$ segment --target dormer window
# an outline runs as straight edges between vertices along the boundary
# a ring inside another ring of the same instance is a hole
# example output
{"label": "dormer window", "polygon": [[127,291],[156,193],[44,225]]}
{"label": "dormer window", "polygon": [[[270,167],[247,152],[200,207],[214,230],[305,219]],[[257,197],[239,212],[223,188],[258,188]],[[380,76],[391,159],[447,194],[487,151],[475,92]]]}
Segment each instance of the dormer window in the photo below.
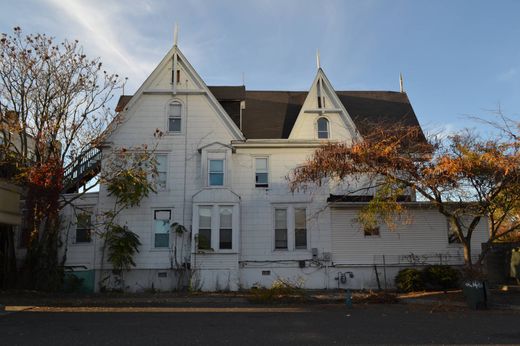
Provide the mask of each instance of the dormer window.
{"label": "dormer window", "polygon": [[317,119],[317,131],[318,139],[328,139],[330,135],[329,122],[327,118],[321,117]]}
{"label": "dormer window", "polygon": [[168,132],[176,133],[180,133],[182,128],[182,105],[178,102],[173,102],[169,104],[168,117]]}
{"label": "dormer window", "polygon": [[216,160],[210,158],[208,168],[209,168],[208,175],[209,179],[208,184],[209,182],[209,186],[223,186],[224,184],[224,160],[220,159]]}

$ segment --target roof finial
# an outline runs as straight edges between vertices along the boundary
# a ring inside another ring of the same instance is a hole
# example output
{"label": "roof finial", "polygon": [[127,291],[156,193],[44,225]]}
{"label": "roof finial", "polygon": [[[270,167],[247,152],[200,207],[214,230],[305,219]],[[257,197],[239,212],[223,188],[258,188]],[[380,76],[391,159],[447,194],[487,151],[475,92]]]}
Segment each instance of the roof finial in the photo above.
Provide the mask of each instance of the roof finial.
{"label": "roof finial", "polygon": [[174,28],[174,46],[177,46],[178,42],[178,25],[179,24],[175,23]]}
{"label": "roof finial", "polygon": [[320,63],[320,56],[319,49],[317,49],[316,57],[317,69],[320,69],[321,68]]}
{"label": "roof finial", "polygon": [[402,73],[400,73],[400,92],[403,93],[404,93],[404,85]]}

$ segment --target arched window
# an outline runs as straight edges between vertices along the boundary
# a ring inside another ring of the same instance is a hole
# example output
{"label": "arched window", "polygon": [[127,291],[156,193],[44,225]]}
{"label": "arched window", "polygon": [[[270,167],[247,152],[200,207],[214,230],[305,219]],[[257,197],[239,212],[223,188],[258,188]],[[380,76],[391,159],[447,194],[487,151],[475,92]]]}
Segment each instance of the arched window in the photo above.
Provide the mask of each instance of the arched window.
{"label": "arched window", "polygon": [[317,120],[317,129],[318,139],[328,139],[330,134],[329,133],[329,122],[327,118],[322,117]]}
{"label": "arched window", "polygon": [[182,105],[178,102],[173,102],[169,104],[168,113],[168,132],[176,132],[178,133],[182,131]]}

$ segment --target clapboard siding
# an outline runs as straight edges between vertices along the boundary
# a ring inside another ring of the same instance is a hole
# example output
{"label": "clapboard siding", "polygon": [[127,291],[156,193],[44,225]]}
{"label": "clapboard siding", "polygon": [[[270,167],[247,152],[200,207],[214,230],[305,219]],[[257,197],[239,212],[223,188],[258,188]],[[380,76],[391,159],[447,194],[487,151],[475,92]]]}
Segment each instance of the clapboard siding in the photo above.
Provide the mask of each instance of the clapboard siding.
{"label": "clapboard siding", "polygon": [[[449,244],[446,218],[435,210],[431,209],[412,209],[410,213],[411,224],[401,224],[394,230],[390,230],[384,225],[380,225],[380,236],[364,236],[363,227],[354,220],[359,210],[334,208],[331,214],[332,238],[332,251],[334,263],[357,264],[367,264],[380,263],[384,254],[387,261],[393,263],[399,261],[406,263],[406,256],[411,254],[418,255],[447,255],[453,258],[462,254],[462,246],[455,244]],[[487,241],[487,219],[483,217],[474,233],[472,241],[473,256],[480,253],[481,243]]]}

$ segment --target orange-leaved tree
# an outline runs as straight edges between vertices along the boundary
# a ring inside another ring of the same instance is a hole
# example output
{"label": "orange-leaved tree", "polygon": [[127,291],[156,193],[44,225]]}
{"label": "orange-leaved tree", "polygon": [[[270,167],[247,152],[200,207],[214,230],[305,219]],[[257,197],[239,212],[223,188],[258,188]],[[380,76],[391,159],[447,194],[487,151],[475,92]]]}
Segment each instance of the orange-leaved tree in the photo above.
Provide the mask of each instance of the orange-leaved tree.
{"label": "orange-leaved tree", "polygon": [[[416,192],[419,198],[427,201],[447,218],[463,248],[465,265],[472,270],[481,264],[486,254],[485,248],[475,261],[472,257],[471,239],[479,222],[489,222],[489,243],[520,230],[520,221],[517,214],[520,197],[520,145],[518,137],[502,131],[502,135],[488,140],[469,130],[443,138],[436,136],[426,139],[420,129],[399,124],[391,128],[374,128],[371,135],[350,143],[329,143],[319,148],[305,164],[293,170],[288,178],[292,190],[304,189],[311,184],[320,184],[329,180],[341,181],[348,185],[350,181],[367,181],[367,187],[376,190],[373,198],[360,212],[359,221],[371,227],[380,219],[391,225],[397,215],[406,211],[406,203],[400,203],[403,194]],[[509,128],[518,130],[518,123]]]}

